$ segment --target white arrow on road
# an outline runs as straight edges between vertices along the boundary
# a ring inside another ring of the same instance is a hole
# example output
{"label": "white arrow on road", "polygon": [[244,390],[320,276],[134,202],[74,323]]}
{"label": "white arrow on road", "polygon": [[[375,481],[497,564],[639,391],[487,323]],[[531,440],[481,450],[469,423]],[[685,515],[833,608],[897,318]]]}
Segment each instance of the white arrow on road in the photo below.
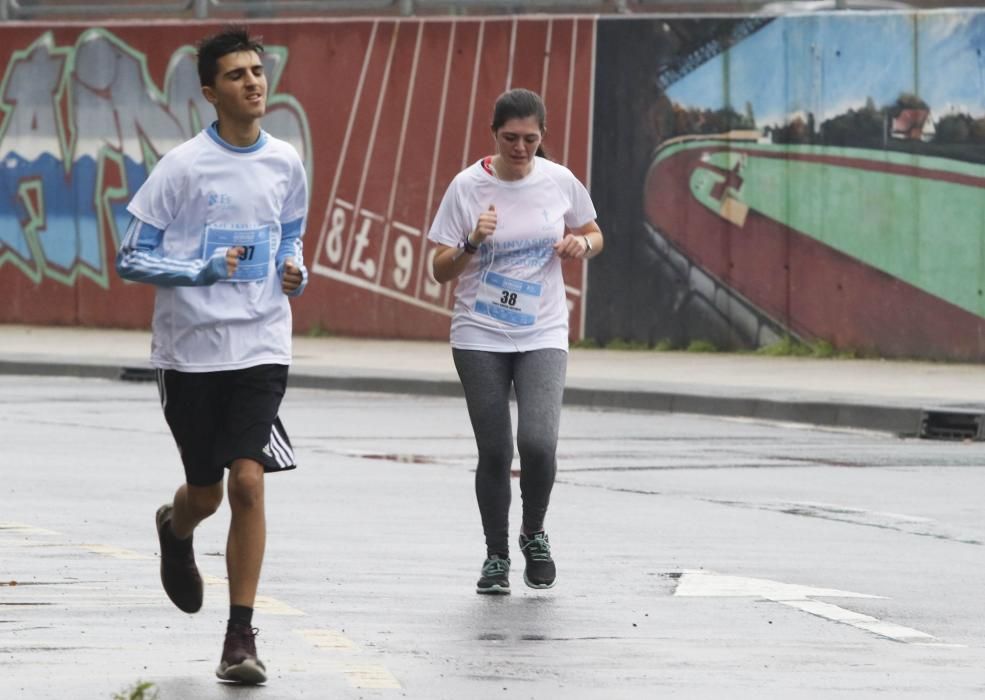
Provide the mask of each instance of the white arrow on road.
{"label": "white arrow on road", "polygon": [[679,579],[674,595],[684,597],[750,597],[763,599],[779,603],[825,619],[849,625],[899,642],[935,646],[964,646],[941,643],[936,637],[915,629],[887,622],[831,604],[810,599],[814,597],[852,598],[884,598],[880,596],[831,589],[797,585],[762,579],[724,575],[708,571],[687,570],[674,574]]}

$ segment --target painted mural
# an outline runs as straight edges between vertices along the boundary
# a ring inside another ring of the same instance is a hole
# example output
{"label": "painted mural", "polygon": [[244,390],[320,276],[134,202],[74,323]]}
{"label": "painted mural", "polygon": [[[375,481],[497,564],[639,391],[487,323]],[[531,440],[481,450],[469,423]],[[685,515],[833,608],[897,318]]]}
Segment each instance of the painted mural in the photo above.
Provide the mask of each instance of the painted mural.
{"label": "painted mural", "polygon": [[[588,180],[594,18],[504,18],[494,19],[405,20],[377,19],[262,23],[251,28],[263,38],[270,94],[264,129],[294,145],[305,160],[312,188],[304,251],[313,279],[307,293],[294,303],[296,331],[405,338],[446,338],[452,301],[449,287],[436,284],[430,274],[430,246],[425,235],[445,188],[457,172],[494,148],[489,126],[494,99],[507,88],[521,85],[542,92],[548,105],[550,129],[545,144],[551,156]],[[190,22],[127,23],[100,28],[0,26],[0,60],[6,68],[0,91],[0,299],[0,322],[57,323],[146,328],[150,318],[152,289],[120,281],[112,271],[117,241],[129,218],[124,207],[160,157],[211,121],[215,113],[200,94],[193,43],[222,25]],[[564,267],[574,337],[581,335],[584,264],[574,261]]]}
{"label": "painted mural", "polygon": [[[632,266],[633,284],[599,268],[589,280],[594,291],[608,284],[610,298],[627,295],[642,301],[629,313],[615,309],[589,316],[588,334],[678,344],[704,338],[724,347],[758,347],[788,334],[807,341],[825,340],[840,348],[885,355],[985,359],[985,15],[979,12],[802,15],[772,19],[653,21],[631,28],[600,22],[598,102],[626,99],[629,114],[618,117],[599,111],[595,151],[627,158],[636,187],[601,195],[614,215],[602,228],[632,241],[630,257],[607,263]],[[630,120],[637,135],[629,146],[606,142]],[[617,47],[647,44],[651,52],[628,55]],[[595,181],[614,162],[595,159]]]}
{"label": "painted mural", "polygon": [[[94,29],[82,33],[72,45],[59,45],[50,31],[40,35],[28,46],[11,54],[0,90],[0,105],[4,117],[0,127],[0,203],[0,268],[13,267],[35,284],[46,279],[71,286],[82,276],[108,290],[118,235],[129,219],[124,207],[162,154],[198,131],[214,117],[199,88],[193,48],[181,45],[169,57],[163,84],[159,87],[147,72],[145,56],[109,31]],[[266,124],[310,158],[310,138],[304,113],[291,97],[276,95],[276,85],[284,66],[287,52],[273,45],[263,58],[273,88]]]}
{"label": "painted mural", "polygon": [[[401,338],[447,338],[452,291],[431,279],[425,234],[445,188],[457,171],[490,152],[489,112],[496,95],[512,86],[528,86],[544,94],[548,108],[547,152],[589,185],[608,241],[605,256],[564,266],[573,337],[683,345],[705,339],[722,348],[754,348],[787,336],[888,356],[985,360],[985,13],[976,10],[913,13],[838,13],[782,17],[674,18],[525,17],[267,22],[252,27],[264,37],[271,94],[265,128],[298,148],[312,178],[305,252],[314,283],[294,305],[296,331]],[[191,46],[221,25],[195,22],[125,23],[100,27],[0,25],[0,322],[147,327],[153,290],[122,282],[110,271],[126,203],[162,154],[200,129],[213,115],[200,94]]]}

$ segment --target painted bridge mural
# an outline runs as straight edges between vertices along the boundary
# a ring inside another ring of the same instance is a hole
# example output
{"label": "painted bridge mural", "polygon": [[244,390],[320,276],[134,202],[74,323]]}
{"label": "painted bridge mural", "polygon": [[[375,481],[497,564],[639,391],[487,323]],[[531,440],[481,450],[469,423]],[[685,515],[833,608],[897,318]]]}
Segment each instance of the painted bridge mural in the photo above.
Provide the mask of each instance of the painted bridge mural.
{"label": "painted bridge mural", "polygon": [[[633,230],[633,283],[602,276],[590,278],[594,294],[608,282],[610,299],[619,296],[612,283],[623,285],[623,295],[651,301],[644,311],[598,319],[598,334],[685,342],[705,338],[727,347],[757,347],[789,334],[810,342],[824,340],[839,348],[885,355],[985,359],[985,13],[971,12],[840,14],[707,21],[650,20],[648,27],[600,26],[598,84],[615,83],[600,90],[598,102],[625,99],[635,126],[634,157],[597,134],[596,150],[630,158],[638,188],[604,197],[617,212],[610,228]],[[647,34],[650,56],[628,55],[618,50]],[[596,128],[621,130],[627,117],[600,116]],[[596,159],[596,175],[616,165]],[[644,69],[627,72],[627,60]]]}
{"label": "painted bridge mural", "polygon": [[[757,347],[787,335],[883,355],[985,360],[985,14],[981,10],[717,18],[480,18],[266,22],[255,26],[268,47],[264,60],[272,82],[265,129],[293,143],[308,165],[312,193],[305,249],[314,284],[294,306],[297,331],[408,338],[446,338],[451,295],[430,277],[426,232],[445,187],[459,169],[490,151],[489,112],[496,95],[511,86],[532,87],[547,98],[549,154],[589,184],[608,240],[604,257],[564,266],[573,336],[683,344],[706,339],[721,347]],[[199,90],[192,43],[219,25],[163,22],[106,24],[103,28],[0,26],[0,321],[145,327],[150,315],[150,289],[124,283],[112,273],[113,252],[126,221],[125,204],[161,155],[214,118]]]}

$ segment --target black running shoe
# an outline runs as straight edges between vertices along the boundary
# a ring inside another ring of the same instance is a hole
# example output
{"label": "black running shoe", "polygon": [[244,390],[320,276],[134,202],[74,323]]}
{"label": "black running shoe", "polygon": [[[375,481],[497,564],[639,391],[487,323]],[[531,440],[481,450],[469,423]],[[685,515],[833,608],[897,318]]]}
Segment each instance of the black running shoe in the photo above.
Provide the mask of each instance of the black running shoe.
{"label": "black running shoe", "polygon": [[547,534],[542,531],[534,534],[529,538],[521,533],[519,537],[519,545],[526,561],[524,580],[528,587],[540,589],[552,588],[556,582],[556,567],[551,555],[551,550]]}
{"label": "black running shoe", "polygon": [[239,624],[230,624],[227,628],[221,660],[216,672],[217,677],[223,680],[243,684],[253,685],[264,683],[267,679],[264,665],[257,657],[255,642],[258,630],[247,625]]}
{"label": "black running shoe", "polygon": [[187,613],[195,613],[201,608],[203,601],[203,583],[195,562],[191,536],[186,540],[177,540],[170,527],[170,523],[173,507],[168,504],[159,508],[156,514],[156,524],[161,550],[161,564],[160,571],[163,587],[171,601],[181,610]]}
{"label": "black running shoe", "polygon": [[510,560],[492,553],[485,561],[482,567],[481,574],[476,586],[477,594],[510,594],[509,576]]}

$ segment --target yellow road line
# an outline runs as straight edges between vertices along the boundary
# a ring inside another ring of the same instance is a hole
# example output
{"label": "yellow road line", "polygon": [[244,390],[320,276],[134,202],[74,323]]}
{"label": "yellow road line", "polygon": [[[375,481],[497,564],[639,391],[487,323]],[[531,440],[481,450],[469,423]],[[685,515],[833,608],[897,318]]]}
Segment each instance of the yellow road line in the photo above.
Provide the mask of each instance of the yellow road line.
{"label": "yellow road line", "polygon": [[356,649],[356,645],[348,638],[343,634],[337,631],[329,629],[305,629],[301,630],[297,630],[307,641],[317,648],[339,650],[352,650]]}
{"label": "yellow road line", "polygon": [[401,689],[400,683],[384,666],[375,664],[363,664],[359,665],[347,665],[340,668],[350,684],[355,688],[368,689]]}
{"label": "yellow road line", "polygon": [[154,557],[140,553],[135,551],[102,544],[87,544],[77,545],[82,549],[94,553],[119,559],[130,560],[140,560],[153,559]]}

